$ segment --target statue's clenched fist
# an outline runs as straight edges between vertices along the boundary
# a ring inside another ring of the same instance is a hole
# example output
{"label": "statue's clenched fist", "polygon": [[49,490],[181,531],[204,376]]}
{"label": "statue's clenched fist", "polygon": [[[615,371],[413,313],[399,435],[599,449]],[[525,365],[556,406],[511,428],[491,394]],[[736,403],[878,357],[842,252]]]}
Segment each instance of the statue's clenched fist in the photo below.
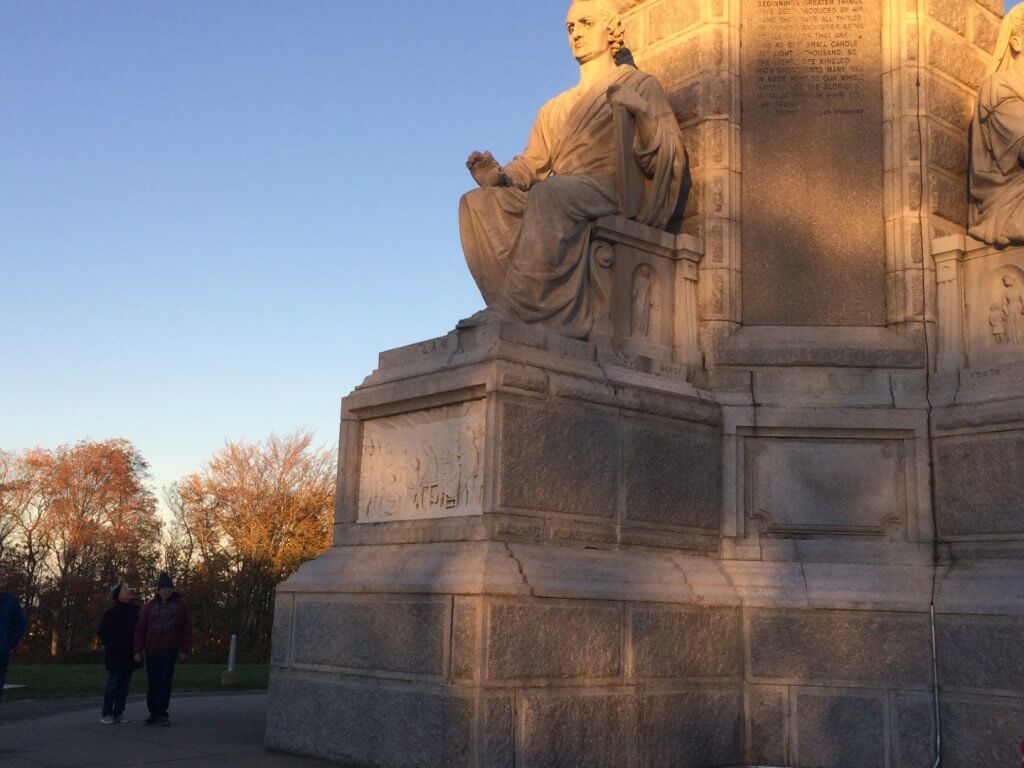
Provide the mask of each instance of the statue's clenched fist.
{"label": "statue's clenched fist", "polygon": [[487,187],[502,186],[504,174],[500,165],[490,152],[482,152],[474,151],[467,160],[466,164],[472,176],[480,187]]}

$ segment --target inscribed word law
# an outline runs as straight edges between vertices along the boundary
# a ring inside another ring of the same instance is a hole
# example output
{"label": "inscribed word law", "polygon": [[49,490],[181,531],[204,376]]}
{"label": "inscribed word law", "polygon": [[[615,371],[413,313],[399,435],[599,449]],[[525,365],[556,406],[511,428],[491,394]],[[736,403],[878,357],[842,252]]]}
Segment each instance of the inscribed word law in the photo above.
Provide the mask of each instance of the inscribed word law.
{"label": "inscribed word law", "polygon": [[870,0],[748,0],[743,3],[742,91],[743,113],[742,150],[743,158],[742,197],[759,203],[743,207],[743,318],[746,325],[881,325],[886,323],[882,163],[881,4]]}
{"label": "inscribed word law", "polygon": [[369,420],[364,424],[360,473],[359,520],[366,523],[482,514],[484,406],[482,401],[471,401],[464,404]]}

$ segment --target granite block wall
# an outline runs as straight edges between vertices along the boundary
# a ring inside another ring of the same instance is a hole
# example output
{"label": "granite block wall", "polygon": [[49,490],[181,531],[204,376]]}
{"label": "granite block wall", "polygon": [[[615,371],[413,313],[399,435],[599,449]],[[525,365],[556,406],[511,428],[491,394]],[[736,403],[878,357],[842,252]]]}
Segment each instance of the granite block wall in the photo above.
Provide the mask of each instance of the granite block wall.
{"label": "granite block wall", "polygon": [[[272,748],[323,756],[351,765],[528,767],[575,766],[706,768],[747,763],[785,766],[909,768],[933,762],[934,734],[929,620],[924,612],[747,608],[618,601],[474,596],[360,596],[281,593],[278,600],[268,745]],[[943,690],[944,765],[960,768],[1001,765],[1017,754],[1024,703],[1024,667],[1018,651],[1024,638],[1024,626],[1017,617],[939,615],[939,677]]]}

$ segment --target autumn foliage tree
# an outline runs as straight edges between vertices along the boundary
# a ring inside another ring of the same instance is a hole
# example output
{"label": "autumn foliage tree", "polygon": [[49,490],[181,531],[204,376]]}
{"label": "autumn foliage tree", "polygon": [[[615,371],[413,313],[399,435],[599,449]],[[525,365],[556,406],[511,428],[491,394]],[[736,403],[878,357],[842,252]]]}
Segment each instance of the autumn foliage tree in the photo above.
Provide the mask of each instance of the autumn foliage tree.
{"label": "autumn foliage tree", "polygon": [[148,466],[137,449],[130,441],[119,440],[85,441],[51,450],[35,449],[18,454],[0,453],[0,558],[9,564],[19,584],[35,645],[45,645],[57,659],[93,646],[96,617],[105,603],[108,586],[122,578],[151,581],[159,560],[161,524],[157,515],[157,499],[148,486]]}
{"label": "autumn foliage tree", "polygon": [[231,633],[239,634],[245,648],[261,659],[268,654],[275,586],[306,560],[316,556],[330,544],[334,504],[336,467],[333,451],[313,446],[311,432],[300,431],[284,436],[273,435],[263,442],[226,442],[198,473],[184,477],[164,494],[176,520],[168,547],[168,562],[185,585],[198,623],[210,629],[201,640],[210,648],[220,647]]}
{"label": "autumn foliage tree", "polygon": [[52,450],[37,448],[17,453],[0,451],[0,561],[11,570],[11,586],[22,600],[29,623],[28,652],[64,660],[90,655],[96,648],[94,630],[112,585],[124,577],[140,586],[146,596],[159,570],[169,570],[193,606],[197,627],[195,649],[205,656],[221,656],[229,634],[238,633],[249,656],[262,660],[268,657],[275,585],[329,545],[333,518],[335,462],[333,451],[313,446],[311,433],[302,431],[256,443],[227,441],[197,473],[184,477],[165,492],[173,519],[167,527],[161,523],[147,465],[136,447],[126,440],[84,441]]}

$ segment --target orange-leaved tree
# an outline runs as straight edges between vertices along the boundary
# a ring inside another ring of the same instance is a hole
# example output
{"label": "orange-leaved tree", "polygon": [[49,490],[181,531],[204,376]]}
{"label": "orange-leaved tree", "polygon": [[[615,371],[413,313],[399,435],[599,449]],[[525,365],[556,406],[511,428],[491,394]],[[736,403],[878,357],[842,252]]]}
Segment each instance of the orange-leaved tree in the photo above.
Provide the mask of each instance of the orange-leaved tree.
{"label": "orange-leaved tree", "polygon": [[186,476],[164,493],[176,523],[166,557],[187,589],[198,623],[208,628],[199,651],[221,649],[228,634],[239,634],[245,647],[261,659],[268,653],[275,585],[293,572],[301,563],[317,555],[331,544],[336,466],[334,450],[314,446],[311,432],[302,430],[283,436],[272,435],[264,442],[226,441],[199,472]]}
{"label": "orange-leaved tree", "polygon": [[51,655],[64,659],[69,652],[83,650],[94,644],[94,629],[110,585],[120,579],[151,579],[158,562],[161,525],[156,513],[156,497],[148,486],[148,466],[135,446],[127,440],[84,441],[51,449],[35,448],[16,455],[5,453],[0,459],[0,513],[11,520],[3,546],[5,559],[14,567],[34,638],[48,638]]}

